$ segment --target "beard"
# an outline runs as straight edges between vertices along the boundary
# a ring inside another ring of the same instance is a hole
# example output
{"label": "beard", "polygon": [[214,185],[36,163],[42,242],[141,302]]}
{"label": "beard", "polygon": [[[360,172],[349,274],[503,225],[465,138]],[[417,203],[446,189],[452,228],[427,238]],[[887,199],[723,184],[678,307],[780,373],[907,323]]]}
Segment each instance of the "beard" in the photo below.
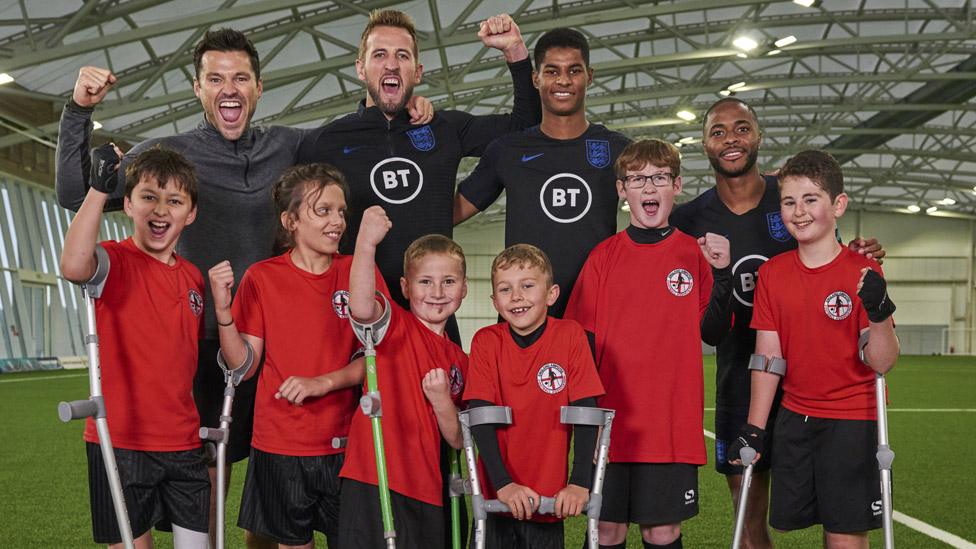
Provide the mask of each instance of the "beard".
{"label": "beard", "polygon": [[727,169],[722,166],[720,158],[709,155],[708,158],[710,164],[715,172],[727,178],[736,178],[746,174],[755,166],[758,156],[758,147],[749,152],[747,156],[745,165],[740,169],[732,171]]}
{"label": "beard", "polygon": [[387,116],[394,116],[405,107],[412,96],[413,86],[407,86],[405,82],[401,84],[404,88],[404,92],[400,101],[394,102],[392,101],[382,102],[379,88],[380,85],[378,81],[375,85],[368,85],[367,88],[368,93],[374,104]]}

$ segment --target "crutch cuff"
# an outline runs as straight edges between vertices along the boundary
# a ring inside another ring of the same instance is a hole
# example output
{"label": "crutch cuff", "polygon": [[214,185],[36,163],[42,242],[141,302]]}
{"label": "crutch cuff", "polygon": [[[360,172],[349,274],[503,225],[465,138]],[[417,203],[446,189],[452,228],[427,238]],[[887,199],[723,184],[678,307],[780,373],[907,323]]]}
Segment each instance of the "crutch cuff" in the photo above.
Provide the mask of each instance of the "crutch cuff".
{"label": "crutch cuff", "polygon": [[748,369],[752,370],[765,372],[778,375],[782,377],[785,376],[787,369],[787,363],[785,359],[781,357],[767,357],[761,354],[752,354],[749,362]]}
{"label": "crutch cuff", "polygon": [[350,314],[349,319],[355,334],[360,342],[368,347],[366,339],[366,334],[368,330],[372,336],[372,345],[378,345],[384,337],[389,327],[391,315],[391,308],[390,303],[385,295],[378,291],[376,293],[377,298],[383,302],[383,313],[375,320],[371,322],[363,322],[356,319]]}
{"label": "crutch cuff", "polygon": [[244,360],[235,368],[229,369],[221,350],[218,350],[217,357],[217,364],[222,370],[224,374],[225,383],[229,381],[236,387],[241,382],[253,365],[254,361],[254,350],[250,343],[245,339],[243,342],[245,347],[246,353]]}
{"label": "crutch cuff", "polygon": [[865,349],[868,344],[870,335],[870,329],[866,329],[860,334],[857,345],[858,349],[858,355],[861,362],[866,365],[870,365],[865,354]]}
{"label": "crutch cuff", "polygon": [[95,271],[89,280],[80,284],[90,298],[99,298],[105,285],[111,267],[110,257],[104,247],[96,244],[94,252],[96,263],[96,267]]}

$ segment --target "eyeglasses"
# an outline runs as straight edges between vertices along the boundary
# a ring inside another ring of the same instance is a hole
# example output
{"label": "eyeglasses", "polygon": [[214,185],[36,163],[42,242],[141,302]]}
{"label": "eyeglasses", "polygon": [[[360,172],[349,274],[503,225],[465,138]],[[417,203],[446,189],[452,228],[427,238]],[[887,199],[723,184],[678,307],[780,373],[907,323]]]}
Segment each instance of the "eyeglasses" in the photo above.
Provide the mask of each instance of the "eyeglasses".
{"label": "eyeglasses", "polygon": [[639,190],[644,188],[648,182],[657,187],[665,187],[672,184],[674,177],[673,173],[664,172],[648,175],[635,174],[627,176],[623,179],[628,189]]}

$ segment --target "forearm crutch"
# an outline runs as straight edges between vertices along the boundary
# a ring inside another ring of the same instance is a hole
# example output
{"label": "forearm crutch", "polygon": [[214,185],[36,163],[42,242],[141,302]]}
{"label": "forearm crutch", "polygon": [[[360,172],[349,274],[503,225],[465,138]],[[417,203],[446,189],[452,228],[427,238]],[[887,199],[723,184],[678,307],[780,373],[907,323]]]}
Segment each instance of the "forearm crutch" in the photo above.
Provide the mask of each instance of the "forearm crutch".
{"label": "forearm crutch", "polygon": [[217,363],[223,372],[226,385],[219,420],[219,428],[202,427],[198,430],[201,439],[215,443],[217,449],[216,462],[217,466],[216,519],[214,526],[216,533],[216,549],[223,549],[225,544],[226,456],[226,450],[229,439],[229,431],[232,420],[232,406],[235,394],[236,388],[253,365],[254,359],[253,347],[245,340],[246,355],[242,364],[234,369],[228,369],[222,353],[218,350]]}
{"label": "forearm crutch", "polygon": [[375,345],[379,344],[385,335],[390,319],[390,305],[385,296],[377,291],[377,296],[384,301],[384,310],[380,318],[370,323],[362,323],[350,317],[351,324],[359,340],[365,346],[367,393],[360,398],[360,406],[363,413],[370,418],[376,463],[380,506],[384,531],[383,535],[388,549],[396,549],[396,535],[393,518],[388,480],[381,419],[382,415],[381,399],[377,381]]}
{"label": "forearm crutch", "polygon": [[452,549],[461,549],[462,545],[461,532],[461,522],[460,507],[463,503],[464,493],[469,493],[470,487],[467,486],[461,475],[459,451],[452,449],[449,449],[450,469],[448,491],[450,497],[451,509],[451,521]]}
{"label": "forearm crutch", "polygon": [[[498,500],[484,500],[480,487],[474,452],[474,442],[470,432],[471,427],[485,424],[506,425],[511,424],[511,411],[509,407],[485,406],[471,409],[460,413],[465,454],[471,483],[472,501],[472,510],[475,517],[475,549],[483,549],[485,541],[484,528],[488,513],[510,513],[508,506]],[[589,499],[584,510],[588,516],[587,539],[589,549],[598,549],[598,526],[602,503],[602,490],[608,458],[610,442],[610,435],[614,411],[600,408],[562,406],[560,413],[560,423],[572,425],[588,425],[602,427],[599,440],[596,469]],[[537,514],[555,514],[556,498],[541,496]]]}
{"label": "forearm crutch", "polygon": [[756,450],[750,447],[744,447],[739,451],[741,461],[745,466],[740,486],[740,490],[739,499],[737,503],[735,529],[732,544],[732,549],[739,549],[742,535],[747,507],[748,493],[751,483],[754,465],[753,462],[756,456]]}
{"label": "forearm crutch", "polygon": [[877,414],[878,446],[876,457],[879,466],[881,483],[884,545],[885,549],[894,549],[893,528],[893,513],[891,467],[895,455],[889,445],[887,423],[886,392],[886,382],[883,374],[877,373],[875,384]]}
{"label": "forearm crutch", "polygon": [[86,307],[87,332],[86,341],[89,367],[90,399],[59,403],[58,410],[59,417],[63,422],[90,417],[94,418],[116,517],[123,544],[128,549],[134,549],[134,543],[123,492],[107,422],[106,411],[102,394],[99,351],[95,311],[95,299],[99,298],[104,287],[110,268],[110,261],[107,252],[100,246],[95,246],[96,271],[89,281],[80,285]]}

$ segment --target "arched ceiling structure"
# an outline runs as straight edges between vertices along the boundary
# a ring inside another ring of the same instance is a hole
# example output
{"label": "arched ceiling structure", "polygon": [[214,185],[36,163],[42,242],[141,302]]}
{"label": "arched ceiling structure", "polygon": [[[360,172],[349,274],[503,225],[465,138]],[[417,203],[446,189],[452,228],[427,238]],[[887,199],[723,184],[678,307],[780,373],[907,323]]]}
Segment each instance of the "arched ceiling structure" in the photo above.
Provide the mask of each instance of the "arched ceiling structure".
{"label": "arched ceiling structure", "polygon": [[[192,47],[207,28],[227,26],[247,31],[261,52],[265,92],[254,119],[260,123],[313,127],[352,110],[364,92],[353,68],[360,33],[370,9],[392,7],[411,13],[418,25],[425,83],[416,89],[440,107],[483,113],[507,111],[511,103],[511,83],[500,54],[482,47],[476,36],[479,21],[500,11],[513,14],[530,46],[545,31],[558,26],[573,26],[589,36],[595,79],[586,99],[589,118],[635,137],[658,137],[682,143],[687,197],[713,184],[701,144],[701,117],[709,105],[730,89],[758,110],[765,133],[759,163],[772,170],[793,153],[808,148],[826,148],[843,163],[849,193],[856,208],[906,211],[906,207],[938,208],[937,215],[976,215],[976,25],[971,1],[900,0],[818,1],[807,7],[793,1],[719,0],[417,0],[403,3],[386,0],[61,0],[0,0],[0,71],[14,77],[14,83],[0,86],[0,103],[21,98],[49,102],[55,114],[70,92],[79,67],[88,64],[110,67],[120,82],[96,113],[102,137],[131,142],[196,126],[202,113],[192,91]],[[0,116],[0,149],[28,141],[48,145],[56,141],[57,123],[30,124],[6,112]],[[745,35],[757,44],[748,52],[735,45]],[[505,205],[499,204],[482,221],[497,219]],[[679,110],[696,115],[690,122],[677,117]]]}

